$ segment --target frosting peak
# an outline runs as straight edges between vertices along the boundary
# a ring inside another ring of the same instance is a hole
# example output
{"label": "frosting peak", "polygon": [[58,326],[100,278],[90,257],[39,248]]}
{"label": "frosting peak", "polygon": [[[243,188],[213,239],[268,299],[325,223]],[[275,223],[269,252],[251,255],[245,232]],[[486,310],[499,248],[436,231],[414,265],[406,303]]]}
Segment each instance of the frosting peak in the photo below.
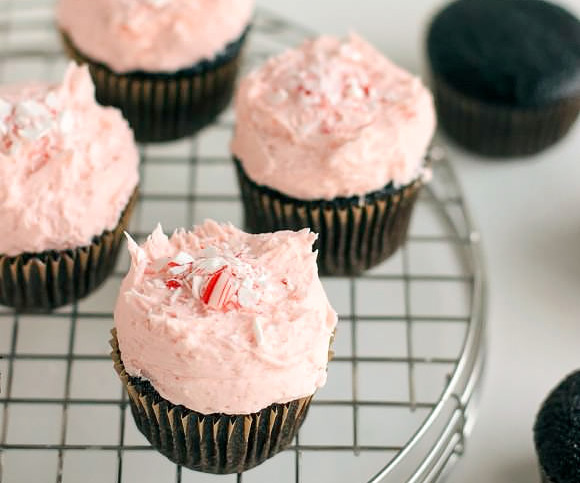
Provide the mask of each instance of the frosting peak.
{"label": "frosting peak", "polygon": [[138,182],[138,154],[131,131],[118,110],[100,107],[94,99],[94,88],[87,68],[70,64],[61,85],[36,84],[0,87],[0,220],[7,236],[0,236],[0,254],[12,256],[25,252],[38,253],[48,250],[60,250],[89,245],[93,237],[115,227]]}
{"label": "frosting peak", "polygon": [[340,196],[362,195],[381,188],[391,182],[402,186],[422,175],[424,155],[435,129],[435,116],[431,95],[418,79],[396,66],[360,37],[352,35],[345,40],[324,36],[307,42],[297,49],[288,51],[270,60],[241,82],[236,102],[238,121],[232,149],[254,181],[301,199],[330,199]]}
{"label": "frosting peak", "polygon": [[216,413],[241,414],[256,412],[274,403],[283,403],[310,395],[325,383],[329,344],[337,319],[329,304],[317,274],[316,255],[311,248],[317,236],[307,231],[251,235],[230,226],[208,221],[189,232],[178,230],[169,238],[158,227],[142,246],[130,241],[131,269],[123,283],[115,311],[115,321],[123,362],[130,375],[147,378],[161,395],[172,402],[206,414]]}

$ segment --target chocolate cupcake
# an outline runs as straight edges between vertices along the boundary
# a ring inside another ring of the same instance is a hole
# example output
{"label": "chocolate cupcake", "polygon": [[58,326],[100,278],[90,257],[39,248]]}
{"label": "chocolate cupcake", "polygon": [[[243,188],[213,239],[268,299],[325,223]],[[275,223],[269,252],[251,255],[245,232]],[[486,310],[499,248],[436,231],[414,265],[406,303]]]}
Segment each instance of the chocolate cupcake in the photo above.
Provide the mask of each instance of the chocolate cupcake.
{"label": "chocolate cupcake", "polygon": [[418,79],[395,65],[362,39],[354,35],[344,41],[331,37],[321,37],[271,59],[241,82],[236,101],[237,124],[232,145],[244,203],[246,228],[254,233],[308,227],[318,233],[319,268],[323,274],[342,275],[357,274],[383,261],[396,251],[405,240],[414,204],[420,189],[431,172],[424,159],[435,128],[435,115],[431,95]]}
{"label": "chocolate cupcake", "polygon": [[120,108],[134,130],[138,141],[146,142],[167,141],[190,135],[214,120],[230,102],[244,44],[250,24],[254,0],[59,0],[57,15],[66,50],[73,59],[88,64],[96,86],[97,98],[100,103]]}
{"label": "chocolate cupcake", "polygon": [[534,439],[540,465],[543,483],[578,483],[580,479],[580,370],[570,375],[555,388],[543,404],[537,417],[534,429]]}
{"label": "chocolate cupcake", "polygon": [[434,93],[441,126],[457,143],[472,151],[489,156],[519,156],[535,154],[550,146],[565,136],[575,121],[580,110],[580,22],[570,13],[560,7],[541,0],[457,0],[437,14],[428,30],[427,49],[432,72]]}
{"label": "chocolate cupcake", "polygon": [[100,107],[94,99],[94,87],[87,69],[71,65],[61,85],[54,86],[39,84],[0,87],[0,224],[2,231],[0,238],[0,304],[11,306],[21,311],[46,311],[75,301],[87,295],[104,281],[114,267],[119,247],[133,207],[138,180],[138,154],[132,133],[121,113],[114,109]]}
{"label": "chocolate cupcake", "polygon": [[233,473],[245,471],[261,463],[289,445],[305,418],[313,393],[326,382],[330,341],[337,322],[337,316],[330,306],[319,278],[312,246],[316,236],[307,231],[254,235],[245,234],[232,226],[208,221],[190,232],[178,231],[168,238],[158,227],[141,247],[130,240],[131,268],[122,285],[114,316],[116,329],[112,343],[115,368],[127,389],[136,425],[156,449],[174,462],[194,470],[212,473]]}

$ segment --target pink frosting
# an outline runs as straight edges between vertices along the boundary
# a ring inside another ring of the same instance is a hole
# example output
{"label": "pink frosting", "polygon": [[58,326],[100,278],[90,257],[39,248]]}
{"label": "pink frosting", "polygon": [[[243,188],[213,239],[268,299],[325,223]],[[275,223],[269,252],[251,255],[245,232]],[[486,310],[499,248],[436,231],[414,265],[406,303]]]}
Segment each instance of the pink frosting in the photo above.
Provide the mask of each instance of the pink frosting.
{"label": "pink frosting", "polygon": [[283,403],[311,395],[326,382],[329,342],[337,322],[337,316],[330,306],[317,273],[316,255],[311,249],[316,236],[307,230],[296,232],[285,231],[272,234],[249,235],[233,227],[208,221],[189,232],[178,231],[168,238],[159,227],[141,247],[130,240],[129,246],[132,262],[130,271],[123,283],[115,311],[115,323],[123,362],[128,374],[148,379],[165,399],[202,413],[250,414],[276,403]]}
{"label": "pink frosting", "polygon": [[44,84],[0,87],[0,253],[11,256],[26,252],[37,253],[47,250],[61,250],[88,245],[94,236],[115,227],[138,182],[138,153],[131,130],[118,110],[99,106],[94,99],[94,88],[87,68],[70,64],[62,85],[52,86]]}
{"label": "pink frosting", "polygon": [[431,94],[418,79],[395,65],[361,38],[351,35],[345,42],[333,37],[321,37],[271,59],[241,82],[236,101],[237,126],[231,150],[241,161],[247,174],[256,182],[300,199],[332,199],[336,197],[362,195],[379,189],[392,182],[397,185],[404,185],[423,175],[425,154],[435,129],[436,118]]}
{"label": "pink frosting", "polygon": [[251,20],[255,0],[58,0],[57,20],[62,30],[69,35],[78,49],[90,58],[105,64],[115,71],[121,73],[138,70],[153,72],[172,72],[195,65],[199,60],[212,58],[228,44],[239,37]]}

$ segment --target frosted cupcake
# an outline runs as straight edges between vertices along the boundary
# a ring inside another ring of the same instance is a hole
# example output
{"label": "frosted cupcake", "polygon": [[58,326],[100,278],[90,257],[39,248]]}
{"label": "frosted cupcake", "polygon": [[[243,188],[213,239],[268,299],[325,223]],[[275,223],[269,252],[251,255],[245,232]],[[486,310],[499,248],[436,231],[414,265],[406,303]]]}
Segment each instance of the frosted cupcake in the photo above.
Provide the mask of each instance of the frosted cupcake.
{"label": "frosted cupcake", "polygon": [[99,106],[94,99],[94,87],[87,69],[70,65],[61,85],[36,84],[0,87],[0,224],[2,231],[0,238],[0,304],[12,306],[20,310],[48,310],[80,299],[96,288],[113,269],[122,237],[130,216],[138,181],[138,154],[132,132],[118,110]]}
{"label": "frosted cupcake", "polygon": [[131,268],[122,285],[114,316],[116,331],[112,344],[115,367],[128,390],[132,410],[137,426],[155,448],[174,462],[195,470],[214,473],[241,472],[259,464],[290,444],[306,415],[312,396],[326,382],[329,345],[338,318],[330,306],[317,273],[316,256],[312,249],[316,236],[308,231],[250,235],[230,226],[207,221],[190,232],[178,231],[168,238],[159,227],[141,247],[130,240]]}
{"label": "frosted cupcake", "polygon": [[418,79],[396,66],[361,38],[354,35],[343,41],[332,37],[321,37],[271,59],[241,82],[236,102],[237,125],[232,145],[245,207],[246,226],[252,233],[309,227],[319,234],[319,264],[322,272],[329,274],[357,274],[388,258],[405,240],[415,200],[420,189],[430,174],[425,157],[436,123],[431,94]]}
{"label": "frosted cupcake", "polygon": [[119,107],[131,124],[139,141],[166,141],[189,135],[212,121],[230,102],[240,61],[240,56],[252,15],[255,0],[59,0],[57,18],[68,54],[79,62],[88,63],[97,88],[97,99],[103,104]]}

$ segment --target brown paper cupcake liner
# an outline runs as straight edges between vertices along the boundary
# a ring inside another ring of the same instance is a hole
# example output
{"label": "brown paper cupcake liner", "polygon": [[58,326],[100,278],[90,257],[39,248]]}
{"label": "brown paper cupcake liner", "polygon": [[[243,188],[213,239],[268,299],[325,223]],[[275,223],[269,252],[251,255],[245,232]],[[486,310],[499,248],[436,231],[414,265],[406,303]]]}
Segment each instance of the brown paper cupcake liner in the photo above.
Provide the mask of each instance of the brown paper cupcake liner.
{"label": "brown paper cupcake liner", "polygon": [[567,134],[577,118],[580,111],[580,95],[545,107],[522,109],[493,105],[461,94],[436,75],[433,80],[433,89],[440,123],[443,128],[457,143],[474,152],[489,156],[523,156],[535,154],[554,144]]}
{"label": "brown paper cupcake liner", "polygon": [[177,406],[162,398],[149,382],[129,376],[126,372],[122,361],[115,329],[111,342],[113,359],[115,369],[128,391],[131,410],[137,426],[153,447],[173,462],[193,470],[217,474],[239,473],[251,469],[283,450],[291,444],[307,413],[312,397],[303,398],[284,404],[274,404],[254,414],[233,416],[222,414],[205,415],[181,406]]}
{"label": "brown paper cupcake liner", "polygon": [[423,182],[419,179],[404,187],[395,188],[391,185],[367,195],[361,199],[357,197],[336,199],[331,201],[325,200],[306,201],[292,198],[272,189],[256,184],[246,174],[239,160],[235,159],[239,183],[243,199],[245,224],[247,230],[254,233],[309,228],[320,235],[314,248],[318,250],[318,263],[320,272],[325,275],[357,275],[389,258],[405,242],[415,202]]}
{"label": "brown paper cupcake liner", "polygon": [[94,238],[91,245],[63,251],[49,251],[38,254],[25,253],[14,257],[0,255],[0,304],[12,307],[21,312],[46,312],[83,298],[98,288],[114,269],[121,243],[137,198],[137,191],[135,191],[120,218],[118,225],[111,231],[106,231]]}
{"label": "brown paper cupcake liner", "polygon": [[82,64],[88,64],[96,89],[96,97],[99,103],[116,107],[121,110],[134,131],[137,142],[160,142],[178,139],[192,134],[209,124],[225,109],[232,99],[235,83],[241,60],[242,50],[249,28],[239,39],[231,43],[211,61],[203,61],[188,69],[181,70],[171,74],[161,73],[133,72],[125,74],[116,74],[105,65],[92,60],[81,53],[73,44],[67,35],[62,33],[65,49],[69,57]]}

